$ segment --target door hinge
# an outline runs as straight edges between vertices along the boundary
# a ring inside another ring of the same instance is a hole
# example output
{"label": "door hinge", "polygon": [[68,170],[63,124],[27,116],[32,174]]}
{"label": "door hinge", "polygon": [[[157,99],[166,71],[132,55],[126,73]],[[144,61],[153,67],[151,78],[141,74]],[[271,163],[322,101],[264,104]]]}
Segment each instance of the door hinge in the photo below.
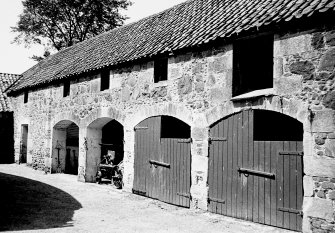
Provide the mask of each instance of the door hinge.
{"label": "door hinge", "polygon": [[209,137],[208,140],[209,142],[218,141],[227,141],[227,138],[221,137]]}
{"label": "door hinge", "polygon": [[150,165],[154,165],[156,169],[157,166],[167,167],[165,168],[170,168],[170,164],[168,164],[166,163],[153,160],[149,160]]}
{"label": "door hinge", "polygon": [[135,132],[137,130],[145,130],[149,128],[147,127],[134,127]]}
{"label": "door hinge", "polygon": [[300,210],[295,209],[291,208],[279,207],[276,209],[279,211],[285,212],[292,213],[302,216],[303,214],[304,213]]}
{"label": "door hinge", "polygon": [[177,195],[187,198],[191,199],[191,194],[189,193],[185,193],[177,192]]}
{"label": "door hinge", "polygon": [[212,197],[208,197],[207,200],[209,204],[211,201],[212,201],[223,204],[225,204],[225,200],[214,198]]}
{"label": "door hinge", "polygon": [[281,151],[280,150],[279,155],[284,155],[299,156],[303,156],[304,153],[302,151],[296,152],[298,151]]}
{"label": "door hinge", "polygon": [[237,169],[240,174],[242,173],[246,176],[252,175],[256,175],[261,176],[266,178],[275,179],[275,174],[273,173],[271,173],[260,171],[249,169],[243,168],[239,168]]}
{"label": "door hinge", "polygon": [[143,196],[146,195],[146,191],[136,190],[137,189],[132,189],[132,191],[134,194],[143,195]]}
{"label": "door hinge", "polygon": [[189,139],[180,139],[179,138],[178,143],[192,143],[192,138],[187,138]]}

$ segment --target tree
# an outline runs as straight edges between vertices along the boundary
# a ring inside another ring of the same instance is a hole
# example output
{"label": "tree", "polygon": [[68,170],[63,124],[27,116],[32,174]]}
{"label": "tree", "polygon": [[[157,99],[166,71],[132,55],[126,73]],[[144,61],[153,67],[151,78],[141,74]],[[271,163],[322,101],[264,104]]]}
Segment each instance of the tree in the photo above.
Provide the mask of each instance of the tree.
{"label": "tree", "polygon": [[[122,25],[127,17],[123,16],[119,11],[122,9],[126,10],[131,4],[130,0],[22,0],[24,10],[20,16],[16,26],[12,28],[13,32],[19,33],[14,40],[15,43],[24,43],[25,45],[40,44],[46,47],[48,45],[59,51],[63,48],[68,47],[102,33]],[[48,55],[48,48],[45,55]],[[35,56],[35,60],[40,58]]]}

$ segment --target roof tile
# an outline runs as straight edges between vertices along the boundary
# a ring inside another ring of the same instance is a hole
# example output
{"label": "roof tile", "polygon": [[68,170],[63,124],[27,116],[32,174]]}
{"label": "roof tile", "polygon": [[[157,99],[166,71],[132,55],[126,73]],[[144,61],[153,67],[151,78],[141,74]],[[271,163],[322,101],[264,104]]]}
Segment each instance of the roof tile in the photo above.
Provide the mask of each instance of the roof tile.
{"label": "roof tile", "polygon": [[231,36],[253,28],[259,28],[266,25],[289,21],[295,18],[310,17],[314,12],[335,11],[335,0],[189,0],[183,3],[161,12],[138,21],[110,31],[65,49],[45,59],[22,74],[23,78],[12,87],[10,91],[16,91],[76,75],[93,70],[100,69],[106,66],[118,65],[125,62],[156,55],[169,51],[173,51],[210,42],[219,38],[227,38]]}
{"label": "roof tile", "polygon": [[7,94],[6,96],[5,90],[9,87],[17,80],[22,76],[19,75],[3,73],[0,73],[0,112],[5,112],[12,111],[12,109],[7,98]]}

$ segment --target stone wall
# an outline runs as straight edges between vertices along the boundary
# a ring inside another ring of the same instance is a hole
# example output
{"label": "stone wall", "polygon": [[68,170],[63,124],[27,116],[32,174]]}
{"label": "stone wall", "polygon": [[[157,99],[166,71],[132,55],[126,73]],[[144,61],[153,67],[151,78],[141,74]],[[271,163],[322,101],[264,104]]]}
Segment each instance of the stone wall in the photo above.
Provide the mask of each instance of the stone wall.
{"label": "stone wall", "polygon": [[54,125],[63,120],[74,121],[79,127],[79,168],[78,179],[82,181],[92,181],[94,171],[88,167],[86,162],[96,143],[96,136],[99,132],[92,133],[95,128],[91,124],[98,119],[110,118],[119,121],[124,127],[124,141],[125,190],[130,191],[132,187],[134,166],[134,126],[148,117],[158,115],[167,115],[175,117],[190,125],[193,142],[191,147],[192,159],[192,182],[191,191],[193,208],[207,209],[208,137],[208,128],[215,122],[235,112],[250,108],[276,111],[291,116],[304,124],[304,203],[303,207],[304,215],[303,227],[305,232],[330,232],[334,223],[334,201],[335,155],[335,38],[335,31],[326,30],[283,35],[275,35],[274,48],[274,88],[264,91],[259,91],[248,97],[232,100],[233,45],[224,45],[169,57],[168,80],[155,84],[153,80],[153,62],[137,63],[131,66],[110,70],[110,89],[100,92],[100,74],[94,75],[71,81],[71,91],[69,97],[63,97],[63,86],[59,85],[30,91],[28,103],[23,104],[23,94],[12,98],[15,111],[15,155],[18,160],[21,124],[29,124],[28,145],[28,161],[35,168],[50,171],[53,156],[52,139]]}

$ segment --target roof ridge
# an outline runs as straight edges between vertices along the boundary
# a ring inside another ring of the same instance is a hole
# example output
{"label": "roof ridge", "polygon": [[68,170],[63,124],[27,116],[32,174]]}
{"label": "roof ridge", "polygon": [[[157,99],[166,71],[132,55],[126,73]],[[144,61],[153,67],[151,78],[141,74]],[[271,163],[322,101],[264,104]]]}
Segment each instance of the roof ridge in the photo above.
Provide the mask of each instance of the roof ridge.
{"label": "roof ridge", "polygon": [[304,20],[313,15],[313,17],[333,16],[335,11],[335,0],[310,0],[306,2],[299,0],[188,0],[169,8],[131,23],[113,29],[61,50],[38,63],[23,73],[23,77],[9,91],[16,91],[28,88],[77,75],[90,71],[101,69],[107,66],[112,66],[150,57],[170,51],[175,51],[196,46],[207,44],[213,41],[240,35],[240,33],[256,29],[261,30],[272,25],[279,24],[283,25],[292,20]]}
{"label": "roof ridge", "polygon": [[0,75],[8,75],[21,76],[20,74],[4,73],[0,72]]}
{"label": "roof ridge", "polygon": [[63,51],[70,50],[83,44],[87,43],[92,40],[95,40],[106,35],[119,30],[123,30],[125,28],[133,26],[134,24],[138,24],[139,22],[148,20],[149,18],[153,18],[168,11],[192,1],[198,1],[196,0],[186,0],[186,1],[173,6],[167,9],[161,11],[152,15],[147,16],[141,19],[135,21],[128,24],[123,25],[119,27],[114,28],[110,30],[99,34],[95,36],[85,40],[77,43],[69,47],[66,47],[60,50],[56,53],[51,55],[51,56],[47,57],[48,58],[58,53]]}

